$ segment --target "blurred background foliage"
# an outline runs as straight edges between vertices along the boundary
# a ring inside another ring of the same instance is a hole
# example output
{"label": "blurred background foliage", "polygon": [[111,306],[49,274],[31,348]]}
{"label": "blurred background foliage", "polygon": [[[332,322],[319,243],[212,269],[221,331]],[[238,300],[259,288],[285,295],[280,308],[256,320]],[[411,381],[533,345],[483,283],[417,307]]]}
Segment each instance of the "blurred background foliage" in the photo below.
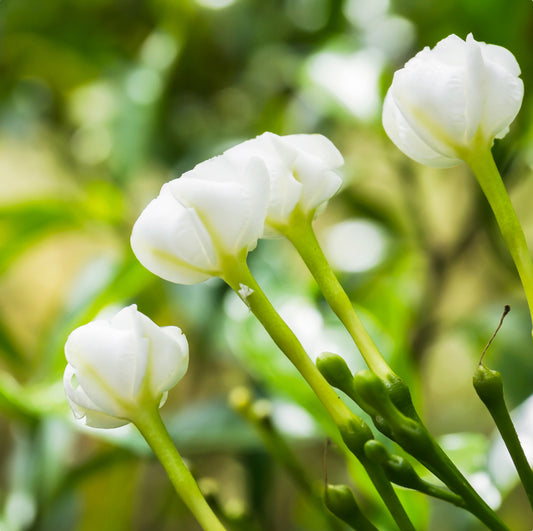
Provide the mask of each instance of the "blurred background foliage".
{"label": "blurred background foliage", "polygon": [[[234,529],[266,531],[344,529],[324,513],[316,497],[324,478],[322,455],[329,424],[320,405],[235,296],[216,280],[195,286],[174,286],[155,277],[138,265],[129,247],[129,234],[136,217],[164,183],[225,148],[268,130],[280,134],[319,132],[331,138],[345,156],[344,188],[315,223],[320,241],[368,327],[395,371],[408,381],[429,426],[512,529],[531,529],[533,521],[489,418],[472,390],[471,377],[481,352],[497,323],[505,303],[513,308],[486,358],[489,366],[503,373],[509,405],[517,410],[519,430],[529,451],[533,449],[532,350],[528,312],[517,276],[488,207],[466,167],[434,171],[411,162],[387,140],[380,123],[381,102],[395,70],[417,51],[453,33],[508,47],[518,59],[526,89],[523,107],[507,138],[495,145],[495,156],[533,249],[532,164],[533,3],[525,0],[395,0],[0,0],[0,481],[0,530],[198,530],[197,526],[173,492],[164,473],[132,428],[104,431],[83,429],[73,421],[62,391],[63,346],[69,331],[102,313],[133,302],[160,325],[178,324],[190,338],[190,372],[172,393],[163,411],[165,422],[207,494]],[[354,371],[363,365],[294,252],[283,240],[263,241],[250,257],[251,269],[313,357],[326,350],[342,353]],[[482,528],[460,510],[402,490],[402,497],[419,530],[474,531]],[[346,462],[335,445],[327,454],[328,479],[351,484],[370,517],[385,531],[394,528],[356,462]],[[228,406],[227,395],[242,385],[258,401],[241,417]]]}

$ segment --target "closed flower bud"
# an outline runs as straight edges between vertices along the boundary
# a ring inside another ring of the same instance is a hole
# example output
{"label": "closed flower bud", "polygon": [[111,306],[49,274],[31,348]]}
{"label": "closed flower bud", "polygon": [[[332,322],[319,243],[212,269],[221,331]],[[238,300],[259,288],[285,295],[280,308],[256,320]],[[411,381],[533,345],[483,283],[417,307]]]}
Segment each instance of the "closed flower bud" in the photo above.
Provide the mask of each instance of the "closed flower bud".
{"label": "closed flower bud", "polygon": [[65,352],[68,363],[64,375],[64,383],[67,399],[76,417],[83,418],[88,426],[103,428],[117,427],[129,423],[140,409],[162,406],[166,399],[167,393],[184,375],[188,366],[188,343],[180,329],[173,326],[159,327],[143,314],[137,311],[135,304],[121,310],[111,320],[96,320],[78,328],[71,333],[65,345]]}
{"label": "closed flower bud", "polygon": [[201,163],[180,178],[163,185],[159,196],[150,203],[141,214],[132,229],[131,244],[134,254],[147,269],[164,279],[181,284],[192,284],[201,282],[213,276],[223,276],[224,260],[228,257],[246,256],[247,252],[255,247],[258,239],[262,234],[268,199],[268,176],[264,164],[257,158],[250,159],[244,167],[238,167],[223,155]]}
{"label": "closed flower bud", "polygon": [[425,48],[395,73],[392,84],[386,96],[383,111],[383,125],[388,135],[400,150],[413,159],[423,164],[438,167],[448,167],[456,164],[477,144],[491,148],[494,139],[504,137],[520,108],[523,96],[523,83],[519,78],[520,68],[513,55],[503,47],[476,42],[470,33],[464,41],[455,35],[451,35],[438,43],[433,49]]}
{"label": "closed flower bud", "polygon": [[353,389],[353,376],[345,360],[340,356],[334,353],[324,352],[316,359],[316,365],[318,369],[331,386],[338,388],[349,395]]}
{"label": "closed flower bud", "polygon": [[473,384],[477,394],[489,409],[493,404],[504,404],[503,381],[501,374],[497,371],[489,369],[484,365],[480,363],[475,372],[473,378]]}
{"label": "closed flower bud", "polygon": [[324,494],[324,501],[327,508],[336,516],[345,522],[353,529],[360,531],[377,531],[377,528],[365,517],[356,501],[352,492],[348,486],[344,485],[333,485],[327,484]]}
{"label": "closed flower bud", "polygon": [[291,214],[297,206],[305,214],[311,215],[337,192],[342,182],[340,177],[334,170],[343,165],[343,157],[330,140],[320,134],[300,134],[280,136],[267,132],[259,136],[237,145],[226,151],[224,155],[234,163],[243,166],[253,157],[259,157],[267,167],[270,184],[270,196],[265,226],[265,236],[272,236],[278,233],[278,228],[287,225]]}

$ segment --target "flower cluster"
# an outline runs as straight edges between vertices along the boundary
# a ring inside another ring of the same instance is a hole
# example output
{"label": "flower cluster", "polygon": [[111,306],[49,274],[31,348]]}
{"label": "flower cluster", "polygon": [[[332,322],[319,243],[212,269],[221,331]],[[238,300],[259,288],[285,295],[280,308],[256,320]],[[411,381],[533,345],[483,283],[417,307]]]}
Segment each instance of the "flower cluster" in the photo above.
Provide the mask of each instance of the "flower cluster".
{"label": "flower cluster", "polygon": [[[180,177],[163,185],[159,195],[143,211],[134,226],[131,237],[132,248],[139,261],[154,274],[175,283],[194,284],[215,276],[220,276],[238,260],[245,260],[248,252],[254,248],[259,238],[272,235],[290,223],[290,217],[295,210],[310,216],[336,192],[342,182],[334,170],[343,164],[342,156],[329,140],[320,135],[292,135],[281,137],[268,132],[256,138],[235,146],[221,155],[201,163]],[[163,404],[168,390],[185,374],[188,361],[187,341],[176,326],[159,328],[148,318],[131,306],[122,310],[109,321],[98,320],[74,330],[64,346],[68,364],[63,378],[68,400],[76,416],[84,419],[87,425],[95,427],[116,427],[130,422],[140,408]],[[241,284],[240,296],[244,299],[253,291]]]}
{"label": "flower cluster", "polygon": [[245,258],[248,251],[254,248],[259,238],[273,236],[290,224],[291,215],[296,210],[312,217],[318,208],[334,195],[342,183],[335,169],[343,164],[343,157],[328,139],[320,135],[296,135],[280,136],[270,133],[265,134],[231,148],[219,156],[198,164],[195,168],[163,186],[158,197],[147,206],[134,225],[131,238],[132,249],[141,263],[156,275],[175,283],[190,284],[201,282],[213,276],[223,276],[224,270],[233,257]]}

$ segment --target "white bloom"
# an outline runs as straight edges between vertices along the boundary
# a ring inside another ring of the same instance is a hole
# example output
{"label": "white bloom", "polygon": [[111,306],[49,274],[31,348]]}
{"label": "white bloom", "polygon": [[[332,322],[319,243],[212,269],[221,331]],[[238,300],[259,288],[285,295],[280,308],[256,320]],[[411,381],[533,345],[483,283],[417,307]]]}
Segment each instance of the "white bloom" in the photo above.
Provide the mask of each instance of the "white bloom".
{"label": "white bloom", "polygon": [[472,149],[475,141],[480,140],[490,148],[494,139],[504,137],[520,108],[523,96],[523,82],[519,79],[520,69],[515,57],[506,48],[475,41],[470,33],[464,41],[455,35],[451,35],[438,43],[434,49],[424,48],[401,69],[395,73],[392,84],[386,96],[383,111],[383,125],[391,140],[408,156],[421,163],[437,167],[448,167],[459,163],[464,153]]}
{"label": "white bloom", "polygon": [[331,141],[322,135],[314,134],[301,134],[281,136],[269,132],[235,146],[225,152],[224,156],[236,164],[243,166],[254,156],[262,159],[267,168],[270,182],[270,191],[268,209],[265,225],[265,235],[270,236],[277,233],[276,227],[281,227],[289,223],[289,218],[297,205],[304,214],[312,213],[336,193],[342,182],[340,177],[334,170],[343,165],[343,157]]}
{"label": "white bloom", "polygon": [[268,177],[264,164],[257,158],[250,159],[244,167],[232,164],[224,155],[203,162],[177,179],[163,185],[159,196],[146,207],[134,225],[131,237],[131,246],[137,258],[148,270],[165,279],[176,283],[189,284],[201,282],[213,276],[222,276],[225,257],[239,255],[253,249],[262,234],[268,199]]}
{"label": "white bloom", "polygon": [[145,407],[161,406],[165,402],[167,393],[184,375],[188,366],[188,343],[180,329],[173,326],[159,327],[137,309],[135,304],[121,310],[110,320],[96,320],[78,328],[71,333],[65,345],[65,352],[68,363],[64,375],[64,383],[67,399],[76,417],[83,418],[88,426],[103,428],[117,427],[128,423],[139,409]]}

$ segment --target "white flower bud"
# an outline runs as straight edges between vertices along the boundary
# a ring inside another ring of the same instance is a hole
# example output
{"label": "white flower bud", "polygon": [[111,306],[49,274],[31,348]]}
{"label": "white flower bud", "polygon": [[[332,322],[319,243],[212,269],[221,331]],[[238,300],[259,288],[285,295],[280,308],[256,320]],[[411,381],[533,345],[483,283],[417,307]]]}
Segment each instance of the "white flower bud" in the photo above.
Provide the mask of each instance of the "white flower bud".
{"label": "white flower bud", "polygon": [[519,79],[520,69],[515,57],[505,48],[476,41],[470,33],[464,41],[455,35],[451,35],[438,43],[434,49],[424,48],[401,69],[395,73],[392,84],[386,96],[383,111],[383,125],[388,135],[400,150],[413,159],[423,164],[436,167],[448,167],[458,164],[466,153],[474,148],[474,142],[480,142],[490,148],[495,138],[502,138],[519,111],[523,96],[523,82]]}
{"label": "white flower bud", "polygon": [[223,155],[236,164],[243,166],[253,157],[259,157],[265,164],[268,171],[270,186],[270,196],[265,224],[265,236],[271,236],[277,233],[276,227],[288,225],[290,216],[297,205],[304,214],[312,213],[336,193],[342,182],[341,178],[334,170],[343,165],[343,157],[330,140],[320,134],[301,134],[281,136],[268,132],[253,139],[246,141],[227,150]]}
{"label": "white flower bud", "polygon": [[64,375],[64,383],[67,399],[76,417],[83,418],[88,427],[111,428],[124,425],[131,421],[139,409],[164,405],[168,391],[184,376],[188,366],[188,343],[180,329],[173,326],[159,327],[137,309],[135,304],[121,310],[110,320],[96,320],[78,328],[71,333],[65,345],[65,352],[68,363]]}
{"label": "white flower bud", "polygon": [[182,284],[192,284],[201,282],[213,276],[222,276],[225,257],[237,256],[255,248],[258,239],[262,234],[268,199],[268,177],[264,164],[257,158],[251,158],[244,167],[234,165],[223,155],[205,161],[179,178],[163,185],[159,196],[146,207],[134,225],[131,237],[131,244],[134,254],[147,269],[166,280]]}

